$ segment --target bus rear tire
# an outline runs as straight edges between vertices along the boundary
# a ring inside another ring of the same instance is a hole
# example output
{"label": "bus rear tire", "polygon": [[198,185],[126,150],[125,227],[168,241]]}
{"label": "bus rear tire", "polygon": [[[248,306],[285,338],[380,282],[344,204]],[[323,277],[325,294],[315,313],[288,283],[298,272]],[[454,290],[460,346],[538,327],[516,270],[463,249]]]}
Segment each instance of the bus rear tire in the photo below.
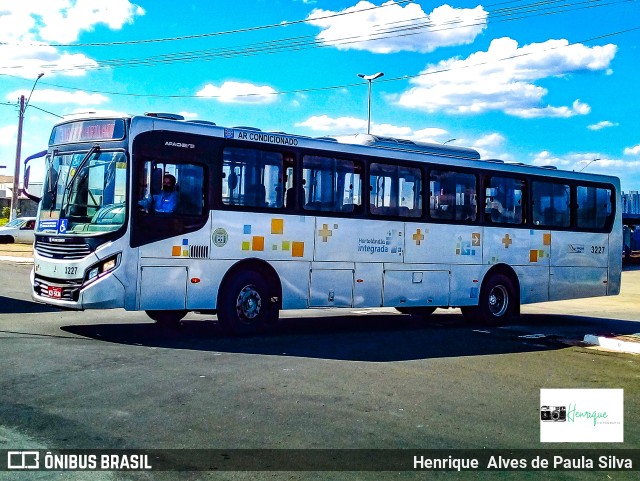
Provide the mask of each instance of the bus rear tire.
{"label": "bus rear tire", "polygon": [[159,325],[172,326],[177,326],[180,320],[181,320],[186,316],[187,312],[186,310],[145,310],[146,314]]}
{"label": "bus rear tire", "polygon": [[243,270],[232,274],[222,286],[219,294],[217,310],[218,320],[227,334],[238,336],[245,336],[261,334],[265,332],[269,326],[277,321],[278,315],[277,303],[273,302],[268,283],[264,276],[258,272],[251,270]]}
{"label": "bus rear tire", "polygon": [[479,322],[488,326],[502,326],[510,323],[515,315],[517,298],[514,284],[510,277],[506,275],[498,273],[492,275],[484,282],[480,292],[479,302],[477,306],[467,306],[461,308],[463,316],[467,322]]}

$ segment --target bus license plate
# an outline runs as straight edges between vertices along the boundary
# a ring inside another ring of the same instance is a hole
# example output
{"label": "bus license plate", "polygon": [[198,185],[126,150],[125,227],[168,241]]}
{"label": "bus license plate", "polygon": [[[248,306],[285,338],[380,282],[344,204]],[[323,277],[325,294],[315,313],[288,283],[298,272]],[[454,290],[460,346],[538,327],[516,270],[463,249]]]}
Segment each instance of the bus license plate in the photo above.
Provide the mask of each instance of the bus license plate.
{"label": "bus license plate", "polygon": [[62,288],[60,287],[52,286],[48,286],[48,296],[52,298],[61,298],[62,296]]}

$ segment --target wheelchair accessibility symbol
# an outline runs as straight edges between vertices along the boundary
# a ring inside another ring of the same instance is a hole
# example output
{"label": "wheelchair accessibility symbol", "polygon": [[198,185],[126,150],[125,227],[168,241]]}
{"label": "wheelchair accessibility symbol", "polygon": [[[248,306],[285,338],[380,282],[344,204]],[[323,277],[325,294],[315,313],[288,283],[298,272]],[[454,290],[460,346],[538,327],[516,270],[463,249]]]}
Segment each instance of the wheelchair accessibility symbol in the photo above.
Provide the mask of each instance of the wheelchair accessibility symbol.
{"label": "wheelchair accessibility symbol", "polygon": [[61,219],[59,222],[58,230],[58,234],[64,234],[67,232],[68,220],[69,219]]}

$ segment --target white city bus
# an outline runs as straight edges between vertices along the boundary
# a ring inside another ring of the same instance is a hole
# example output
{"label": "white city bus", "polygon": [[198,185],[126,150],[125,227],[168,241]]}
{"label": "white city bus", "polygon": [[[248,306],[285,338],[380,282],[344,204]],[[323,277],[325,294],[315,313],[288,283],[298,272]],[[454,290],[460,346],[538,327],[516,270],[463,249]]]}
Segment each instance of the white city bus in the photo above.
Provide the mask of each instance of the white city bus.
{"label": "white city bus", "polygon": [[[213,313],[230,332],[243,334],[260,332],[278,319],[278,310],[320,307],[394,307],[402,312],[428,314],[441,307],[460,307],[465,317],[493,324],[509,323],[522,304],[620,293],[622,232],[618,178],[487,160],[471,149],[362,135],[337,139],[316,139],[245,127],[223,128],[209,122],[189,122],[169,114],[150,114],[128,118],[88,118],[62,122],[54,126],[48,147],[46,176],[37,221],[32,283],[34,300],[70,309],[120,308],[142,310],[158,322],[177,322],[190,311]],[[175,197],[170,213],[159,208],[163,195]],[[162,189],[168,173],[173,177],[173,193]]]}

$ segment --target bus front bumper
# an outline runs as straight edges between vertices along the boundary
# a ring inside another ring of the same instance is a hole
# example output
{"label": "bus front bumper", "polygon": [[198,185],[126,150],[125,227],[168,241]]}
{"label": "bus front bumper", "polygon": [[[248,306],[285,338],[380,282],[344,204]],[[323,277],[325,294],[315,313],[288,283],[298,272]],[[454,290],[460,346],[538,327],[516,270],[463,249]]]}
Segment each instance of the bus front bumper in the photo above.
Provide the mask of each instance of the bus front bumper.
{"label": "bus front bumper", "polygon": [[124,286],[113,273],[106,275],[84,286],[80,284],[62,280],[58,282],[44,279],[36,276],[33,268],[30,274],[33,300],[64,309],[80,310],[89,309],[101,309],[124,308],[125,292]]}

